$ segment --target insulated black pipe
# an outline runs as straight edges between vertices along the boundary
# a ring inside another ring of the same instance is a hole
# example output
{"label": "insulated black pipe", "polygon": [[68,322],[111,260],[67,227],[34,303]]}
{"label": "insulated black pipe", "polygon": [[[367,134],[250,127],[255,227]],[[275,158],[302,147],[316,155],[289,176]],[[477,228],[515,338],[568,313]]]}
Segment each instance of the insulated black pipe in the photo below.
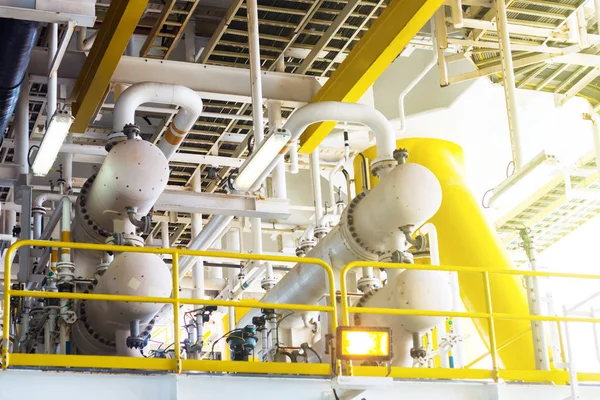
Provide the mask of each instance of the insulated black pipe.
{"label": "insulated black pipe", "polygon": [[10,118],[13,113],[21,89],[21,85],[31,56],[31,52],[36,42],[38,29],[40,25],[39,22],[0,18],[0,144],[4,136]]}

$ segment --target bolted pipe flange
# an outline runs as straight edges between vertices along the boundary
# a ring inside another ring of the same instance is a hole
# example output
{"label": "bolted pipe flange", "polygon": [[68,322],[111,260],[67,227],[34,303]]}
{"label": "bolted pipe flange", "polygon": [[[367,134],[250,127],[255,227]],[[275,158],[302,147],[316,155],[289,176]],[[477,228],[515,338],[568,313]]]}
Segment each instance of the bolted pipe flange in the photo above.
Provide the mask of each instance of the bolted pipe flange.
{"label": "bolted pipe flange", "polygon": [[127,140],[127,136],[125,135],[121,132],[114,132],[110,134],[109,134],[105,142],[105,150],[108,152],[116,145]]}
{"label": "bolted pipe flange", "polygon": [[75,264],[70,261],[59,261],[56,266],[58,279],[61,282],[72,282],[75,278]]}
{"label": "bolted pipe flange", "polygon": [[138,137],[140,133],[140,127],[134,124],[126,124],[124,128],[123,129],[123,133],[127,138],[129,141]]}
{"label": "bolted pipe flange", "polygon": [[381,283],[379,279],[372,277],[363,277],[358,280],[357,285],[358,290],[362,292],[363,293],[367,293],[373,290],[381,288]]}
{"label": "bolted pipe flange", "polygon": [[384,171],[388,171],[394,168],[398,165],[398,162],[394,159],[377,159],[372,163],[371,170],[371,171],[375,176],[380,177]]}
{"label": "bolted pipe flange", "polygon": [[277,279],[273,278],[269,279],[270,278],[263,278],[261,281],[261,287],[262,289],[267,291],[273,288],[277,283]]}
{"label": "bolted pipe flange", "polygon": [[35,215],[37,214],[46,215],[46,209],[43,207],[34,206],[33,208],[32,206],[32,214]]}
{"label": "bolted pipe flange", "polygon": [[303,252],[304,255],[308,254],[317,244],[317,241],[312,239],[304,239],[306,240],[302,240],[296,252]]}
{"label": "bolted pipe flange", "polygon": [[321,239],[327,235],[331,230],[332,229],[328,226],[324,225],[320,225],[314,228],[314,235],[317,239]]}

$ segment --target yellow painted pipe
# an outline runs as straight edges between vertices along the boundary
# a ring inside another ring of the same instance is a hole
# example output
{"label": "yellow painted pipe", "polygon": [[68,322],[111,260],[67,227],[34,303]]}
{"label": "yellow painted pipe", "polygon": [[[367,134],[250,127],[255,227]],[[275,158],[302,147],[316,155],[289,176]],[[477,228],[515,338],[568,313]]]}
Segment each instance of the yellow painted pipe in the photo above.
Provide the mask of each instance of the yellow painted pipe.
{"label": "yellow painted pipe", "polygon": [[[452,142],[436,139],[425,139],[416,138],[397,140],[397,148],[407,148],[409,155],[408,162],[420,164],[431,170],[437,177],[442,187],[443,199],[440,209],[430,221],[438,230],[441,265],[458,265],[471,267],[514,268],[511,260],[493,228],[487,221],[480,207],[479,200],[475,198],[469,189],[464,177],[464,158],[462,149]],[[509,275],[489,274],[491,290],[493,313],[520,315],[529,314],[525,291],[519,277]],[[535,369],[534,353],[531,335],[524,335],[498,352],[499,356],[506,369]],[[459,272],[459,279],[461,298],[468,312],[487,312],[483,278],[480,273]],[[505,343],[523,331],[530,329],[530,323],[525,320],[496,320],[494,329],[497,343]],[[474,319],[474,323],[483,339],[488,345],[490,341],[488,322],[484,319]],[[362,191],[362,179],[359,156],[355,160],[355,182],[357,194]],[[377,154],[374,146],[362,153],[367,158],[372,161]],[[371,186],[377,185],[378,179],[371,176]]]}

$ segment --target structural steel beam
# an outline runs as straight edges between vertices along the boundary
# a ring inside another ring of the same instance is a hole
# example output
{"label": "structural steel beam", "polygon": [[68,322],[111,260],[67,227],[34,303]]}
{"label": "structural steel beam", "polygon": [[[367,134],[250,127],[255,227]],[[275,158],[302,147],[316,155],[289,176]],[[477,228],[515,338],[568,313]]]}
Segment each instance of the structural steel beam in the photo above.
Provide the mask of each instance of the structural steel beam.
{"label": "structural steel beam", "polygon": [[71,128],[71,132],[85,132],[90,121],[96,113],[109,89],[110,80],[129,41],[146,7],[148,0],[131,0],[129,1],[113,1],[101,26],[88,57],[77,80],[71,96],[75,118]]}
{"label": "structural steel beam", "polygon": [[289,200],[273,199],[260,199],[256,197],[202,192],[203,193],[184,191],[164,191],[160,196],[154,206],[154,210],[189,213],[229,215],[244,217],[256,217],[264,219],[284,219],[290,217],[290,211]]}
{"label": "structural steel beam", "polygon": [[[250,74],[248,69],[165,60],[158,60],[136,57],[122,56],[109,79],[110,83],[117,83],[129,85],[147,81],[183,85],[196,91],[205,99],[241,102],[249,102],[251,95]],[[263,93],[264,100],[275,100],[283,102],[285,106],[299,107],[309,102],[323,86],[328,78],[267,71],[262,71]],[[67,51],[59,68],[59,83],[70,84],[70,79],[76,79],[83,71],[82,67],[86,61],[85,53],[80,52]],[[41,77],[47,75],[47,53],[44,49],[37,47],[32,50],[32,56],[28,71],[33,82],[40,83],[48,81]],[[79,134],[86,131],[80,129]]]}
{"label": "structural steel beam", "polygon": [[[363,37],[337,69],[329,80],[310,102],[327,101],[357,102],[375,81],[400,53],[409,42],[433,15],[438,8],[443,4],[443,0],[394,0],[386,8]],[[301,152],[306,154],[311,153],[330,132],[335,127],[336,122],[328,121],[312,125],[301,136]]]}

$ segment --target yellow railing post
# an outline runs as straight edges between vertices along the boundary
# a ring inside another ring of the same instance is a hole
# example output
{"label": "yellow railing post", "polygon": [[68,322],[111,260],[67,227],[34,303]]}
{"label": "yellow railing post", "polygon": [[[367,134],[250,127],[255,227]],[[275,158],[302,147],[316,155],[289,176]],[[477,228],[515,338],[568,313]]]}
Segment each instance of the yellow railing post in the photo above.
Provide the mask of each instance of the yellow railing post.
{"label": "yellow railing post", "polygon": [[0,359],[2,365],[2,369],[5,370],[8,368],[9,362],[10,331],[10,309],[11,287],[11,253],[8,249],[5,254],[4,271],[4,290],[3,323],[3,334],[1,358]]}
{"label": "yellow railing post", "polygon": [[175,301],[173,305],[174,331],[174,347],[176,363],[176,367],[175,371],[178,375],[182,371],[181,358],[181,343],[179,321],[179,307],[180,309],[179,293],[179,255],[178,251],[172,254],[172,267],[173,289],[172,297]]}
{"label": "yellow railing post", "polygon": [[484,271],[483,274],[485,296],[486,308],[486,312],[488,313],[488,317],[489,339],[490,351],[492,362],[492,367],[494,375],[494,380],[497,381],[499,377],[498,360],[497,345],[496,341],[495,326],[493,312],[493,308],[489,275],[489,271]]}

